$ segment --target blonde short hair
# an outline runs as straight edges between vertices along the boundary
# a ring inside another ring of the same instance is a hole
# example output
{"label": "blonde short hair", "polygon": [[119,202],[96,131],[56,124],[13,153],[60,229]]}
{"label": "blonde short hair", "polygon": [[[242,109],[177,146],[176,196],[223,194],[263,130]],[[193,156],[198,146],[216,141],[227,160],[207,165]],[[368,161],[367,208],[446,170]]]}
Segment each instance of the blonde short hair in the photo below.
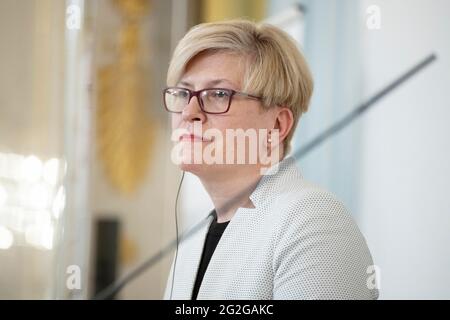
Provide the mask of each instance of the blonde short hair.
{"label": "blonde short hair", "polygon": [[175,49],[168,69],[167,86],[175,86],[181,79],[189,62],[199,54],[207,52],[228,52],[247,57],[246,67],[242,91],[263,97],[263,105],[267,108],[274,106],[280,106],[287,107],[292,111],[294,119],[294,125],[287,137],[284,144],[286,154],[296,126],[301,115],[308,110],[309,103],[313,89],[313,80],[307,64],[295,41],[288,34],[277,27],[264,23],[256,23],[245,20],[233,20],[221,22],[205,23],[193,27],[180,41]]}

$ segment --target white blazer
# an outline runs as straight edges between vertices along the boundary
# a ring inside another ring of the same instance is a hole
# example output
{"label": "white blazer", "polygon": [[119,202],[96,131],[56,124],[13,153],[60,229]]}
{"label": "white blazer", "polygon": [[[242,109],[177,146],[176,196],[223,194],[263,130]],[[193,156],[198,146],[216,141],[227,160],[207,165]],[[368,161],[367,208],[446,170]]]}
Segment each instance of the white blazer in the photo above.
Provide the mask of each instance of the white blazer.
{"label": "white blazer", "polygon": [[[304,180],[297,168],[294,159],[289,157],[283,160],[274,170],[279,169],[276,174],[263,176],[250,198],[256,208],[239,208],[227,226],[211,258],[196,299],[369,299],[378,299],[378,291],[374,286],[373,261],[364,237],[342,203],[330,193]],[[173,262],[169,275],[164,296],[165,300],[171,298],[172,278],[174,276],[172,299],[191,299],[194,284],[207,232],[213,218],[210,213],[205,224],[191,236],[180,243],[177,257],[175,275]]]}

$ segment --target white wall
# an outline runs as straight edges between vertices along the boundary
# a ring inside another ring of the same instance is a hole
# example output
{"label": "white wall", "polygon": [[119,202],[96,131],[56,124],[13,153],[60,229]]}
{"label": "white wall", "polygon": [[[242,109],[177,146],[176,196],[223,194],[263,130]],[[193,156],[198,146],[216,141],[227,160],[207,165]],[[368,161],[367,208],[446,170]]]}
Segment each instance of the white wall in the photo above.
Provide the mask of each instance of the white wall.
{"label": "white wall", "polygon": [[[57,248],[60,244],[56,237],[47,236],[57,232],[61,219],[51,214],[51,205],[54,198],[54,191],[59,188],[61,182],[59,178],[56,187],[43,181],[40,168],[31,171],[38,176],[32,182],[22,178],[12,178],[20,169],[23,163],[20,158],[33,155],[44,162],[52,158],[61,159],[64,157],[62,128],[64,124],[63,113],[63,85],[59,77],[63,70],[64,20],[64,2],[54,0],[28,1],[1,0],[0,5],[0,83],[0,158],[0,187],[6,195],[6,200],[0,204],[0,226],[12,232],[12,246],[0,249],[0,299],[49,299],[55,297]],[[34,230],[35,234],[44,229],[44,225],[47,237],[27,237],[27,230]],[[29,238],[49,238],[45,247]],[[31,192],[27,191],[31,186],[42,192],[39,197],[33,197]],[[38,207],[35,202],[42,202]],[[47,201],[41,201],[47,197]]]}
{"label": "white wall", "polygon": [[371,4],[379,5],[381,12],[381,29],[371,31],[364,27],[363,42],[364,96],[368,96],[431,52],[437,52],[438,61],[383,100],[362,119],[361,160],[359,177],[360,207],[358,221],[370,245],[375,262],[381,269],[381,298],[388,299],[394,298],[407,299],[450,298],[450,198],[448,194],[450,187],[450,150],[448,140],[450,133],[449,121],[450,117],[450,43],[449,39],[450,23],[450,2],[446,0],[370,1],[361,2],[361,14]]}

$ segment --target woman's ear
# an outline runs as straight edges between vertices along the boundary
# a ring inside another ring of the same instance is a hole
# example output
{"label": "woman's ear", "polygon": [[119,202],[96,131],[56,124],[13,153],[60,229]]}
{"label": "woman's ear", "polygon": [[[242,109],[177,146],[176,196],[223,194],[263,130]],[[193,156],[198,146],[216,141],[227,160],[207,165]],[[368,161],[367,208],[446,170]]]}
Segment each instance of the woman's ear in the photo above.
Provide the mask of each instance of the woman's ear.
{"label": "woman's ear", "polygon": [[277,107],[275,116],[276,115],[274,127],[273,129],[277,129],[278,130],[279,140],[279,144],[283,144],[284,141],[292,130],[293,130],[294,119],[292,111],[287,107]]}

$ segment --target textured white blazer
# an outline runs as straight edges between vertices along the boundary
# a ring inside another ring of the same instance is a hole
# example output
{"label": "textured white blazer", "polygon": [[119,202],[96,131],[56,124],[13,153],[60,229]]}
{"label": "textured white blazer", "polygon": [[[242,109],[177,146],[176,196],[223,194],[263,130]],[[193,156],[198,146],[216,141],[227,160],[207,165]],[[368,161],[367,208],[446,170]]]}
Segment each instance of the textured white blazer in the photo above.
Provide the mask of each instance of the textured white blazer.
{"label": "textured white blazer", "polygon": [[[304,180],[297,168],[293,158],[286,158],[280,163],[276,174],[263,176],[250,198],[256,208],[239,208],[227,226],[211,258],[196,299],[378,299],[378,290],[373,287],[372,258],[364,238],[343,204],[330,193]],[[207,232],[213,218],[210,213],[206,223],[191,236],[180,243],[176,262],[175,275],[173,262],[168,278],[164,298],[171,299],[172,277],[174,276],[172,299],[191,299],[194,284]]]}

